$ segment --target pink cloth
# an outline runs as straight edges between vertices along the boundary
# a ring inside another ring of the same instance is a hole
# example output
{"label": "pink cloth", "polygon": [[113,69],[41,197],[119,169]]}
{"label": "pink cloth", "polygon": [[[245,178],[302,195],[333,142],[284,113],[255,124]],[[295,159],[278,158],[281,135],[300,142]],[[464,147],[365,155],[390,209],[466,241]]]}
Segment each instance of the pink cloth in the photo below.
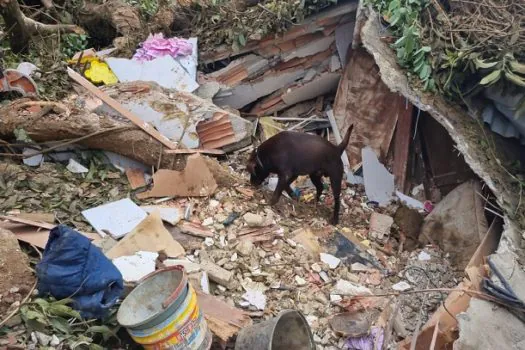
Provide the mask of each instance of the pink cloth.
{"label": "pink cloth", "polygon": [[187,40],[174,37],[175,38],[165,38],[161,32],[157,34],[149,35],[147,39],[142,43],[140,48],[138,48],[133,58],[133,60],[144,62],[145,61],[150,61],[156,58],[166,56],[164,55],[169,55],[174,58],[181,56],[186,56],[191,54],[194,46]]}

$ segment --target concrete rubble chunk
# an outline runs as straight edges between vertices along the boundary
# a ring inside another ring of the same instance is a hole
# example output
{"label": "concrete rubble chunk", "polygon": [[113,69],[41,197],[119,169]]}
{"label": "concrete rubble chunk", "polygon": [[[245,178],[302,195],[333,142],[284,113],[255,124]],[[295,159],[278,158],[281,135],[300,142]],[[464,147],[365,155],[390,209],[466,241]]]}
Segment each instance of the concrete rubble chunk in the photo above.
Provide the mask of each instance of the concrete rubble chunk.
{"label": "concrete rubble chunk", "polygon": [[332,291],[332,294],[340,295],[345,296],[372,295],[372,292],[367,288],[358,284],[342,279],[337,281],[335,286]]}
{"label": "concrete rubble chunk", "polygon": [[257,214],[250,213],[246,213],[243,217],[244,220],[248,226],[253,227],[259,227],[263,226],[264,222],[264,218],[261,216]]}
{"label": "concrete rubble chunk", "polygon": [[323,263],[327,264],[330,268],[330,269],[334,269],[338,267],[341,261],[340,259],[330,254],[324,253],[320,253],[320,259]]}

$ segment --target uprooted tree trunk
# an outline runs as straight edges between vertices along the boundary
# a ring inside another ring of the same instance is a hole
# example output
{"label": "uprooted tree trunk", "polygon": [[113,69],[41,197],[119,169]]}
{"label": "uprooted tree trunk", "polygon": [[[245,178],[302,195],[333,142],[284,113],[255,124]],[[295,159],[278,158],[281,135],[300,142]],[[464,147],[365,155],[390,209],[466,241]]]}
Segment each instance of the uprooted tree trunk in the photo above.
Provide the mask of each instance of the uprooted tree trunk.
{"label": "uprooted tree trunk", "polygon": [[[0,138],[9,139],[13,137],[16,129],[22,129],[36,142],[58,141],[75,139],[96,133],[100,134],[80,140],[78,144],[94,149],[109,151],[126,156],[151,166],[160,167],[168,169],[183,169],[185,165],[185,158],[180,156],[164,154],[164,147],[156,140],[129,122],[117,120],[107,116],[101,116],[78,109],[59,104],[53,104],[53,109],[43,116],[39,106],[45,107],[47,102],[28,102],[21,99],[0,109]],[[123,128],[105,133],[99,133],[109,129],[114,129],[118,127]],[[37,112],[32,111],[36,105]]]}
{"label": "uprooted tree trunk", "polygon": [[4,20],[6,26],[5,30],[9,35],[11,49],[16,53],[20,53],[26,51],[31,37],[37,34],[42,34],[42,35],[59,32],[64,33],[84,33],[83,29],[75,25],[63,24],[45,24],[34,20],[24,15],[21,10],[17,0],[0,0],[0,13]]}
{"label": "uprooted tree trunk", "polygon": [[90,37],[96,40],[104,46],[112,44],[118,49],[135,48],[137,43],[145,34],[146,29],[140,18],[139,11],[131,5],[127,4],[121,0],[110,0],[100,4],[86,2],[77,15],[78,24],[90,34]]}

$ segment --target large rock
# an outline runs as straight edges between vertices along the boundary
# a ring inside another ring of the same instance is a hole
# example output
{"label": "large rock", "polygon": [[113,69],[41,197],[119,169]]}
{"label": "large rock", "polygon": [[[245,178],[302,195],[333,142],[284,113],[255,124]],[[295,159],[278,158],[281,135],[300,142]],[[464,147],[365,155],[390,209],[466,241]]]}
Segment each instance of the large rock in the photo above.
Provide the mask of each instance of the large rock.
{"label": "large rock", "polygon": [[457,187],[444,198],[425,219],[422,228],[419,238],[420,242],[424,244],[430,243],[429,240],[437,244],[446,252],[450,254],[452,262],[456,265],[458,269],[464,269],[480,243],[487,231],[487,223],[484,213],[484,207],[482,199],[477,193],[481,193],[481,186],[479,182],[475,181],[469,181]]}

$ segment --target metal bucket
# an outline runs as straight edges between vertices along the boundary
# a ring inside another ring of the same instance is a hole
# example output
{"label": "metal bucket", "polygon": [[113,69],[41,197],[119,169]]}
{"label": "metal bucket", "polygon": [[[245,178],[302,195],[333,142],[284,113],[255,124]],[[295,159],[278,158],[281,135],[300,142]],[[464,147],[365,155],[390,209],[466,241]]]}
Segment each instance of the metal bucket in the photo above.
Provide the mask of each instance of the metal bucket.
{"label": "metal bucket", "polygon": [[315,350],[315,345],[311,331],[305,318],[300,312],[293,310],[285,310],[272,319],[259,323],[247,328],[242,329],[237,337],[235,346],[235,350]]}
{"label": "metal bucket", "polygon": [[188,282],[187,276],[181,266],[174,266],[158,270],[145,277],[141,282],[124,300],[118,311],[117,317],[119,324],[125,327],[135,342],[141,345],[146,349],[186,350],[208,350],[211,346],[212,337],[205,320],[199,308],[195,291]]}

